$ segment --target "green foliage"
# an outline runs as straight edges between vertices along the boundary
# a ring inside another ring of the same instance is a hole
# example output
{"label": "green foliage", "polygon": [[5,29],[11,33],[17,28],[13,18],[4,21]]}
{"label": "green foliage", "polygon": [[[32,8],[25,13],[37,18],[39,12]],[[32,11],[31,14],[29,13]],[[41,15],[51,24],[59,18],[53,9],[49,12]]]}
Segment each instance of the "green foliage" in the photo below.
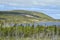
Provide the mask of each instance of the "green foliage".
{"label": "green foliage", "polygon": [[[24,33],[24,37],[28,37],[34,34],[46,32],[44,33],[53,32],[54,32],[56,36],[57,32],[58,31],[59,31],[60,34],[60,28],[54,25],[52,26],[48,26],[48,27],[37,25],[39,26],[34,27],[34,25],[31,26],[27,25],[29,26],[24,26],[22,25],[18,26],[14,25],[13,27],[0,27],[1,30],[0,31],[1,32],[0,35],[2,32],[2,36],[6,36],[11,35],[9,36],[16,35],[23,35]],[[14,34],[13,35],[13,33],[14,33]],[[57,30],[57,29],[58,29],[58,30]]]}

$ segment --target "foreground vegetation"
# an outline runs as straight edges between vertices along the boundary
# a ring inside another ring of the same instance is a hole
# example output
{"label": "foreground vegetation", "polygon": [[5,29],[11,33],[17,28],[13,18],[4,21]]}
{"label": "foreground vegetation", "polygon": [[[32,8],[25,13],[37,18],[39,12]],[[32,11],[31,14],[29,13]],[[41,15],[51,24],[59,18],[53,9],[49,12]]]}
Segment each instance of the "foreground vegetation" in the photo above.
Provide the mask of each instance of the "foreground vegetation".
{"label": "foreground vegetation", "polygon": [[[35,26],[34,25],[26,24],[26,26],[22,25],[22,23],[30,23],[41,22],[39,21],[44,22],[52,21],[50,22],[56,22],[60,21],[60,20],[56,20],[53,18],[43,13],[39,12],[32,11],[20,10],[14,10],[12,11],[0,11],[0,40],[60,40],[59,37],[60,39],[60,26],[53,25],[51,26],[43,26],[39,25]],[[17,26],[17,24],[19,24],[20,22],[21,24]],[[15,25],[15,23],[16,23],[16,24]]]}
{"label": "foreground vegetation", "polygon": [[25,26],[21,24],[22,25],[16,26],[16,24],[12,27],[5,27],[1,26],[4,24],[1,24],[0,29],[0,40],[60,40],[59,38],[60,36],[60,26],[53,25],[51,26],[43,26],[37,25],[36,27],[33,25],[31,26],[28,24]]}

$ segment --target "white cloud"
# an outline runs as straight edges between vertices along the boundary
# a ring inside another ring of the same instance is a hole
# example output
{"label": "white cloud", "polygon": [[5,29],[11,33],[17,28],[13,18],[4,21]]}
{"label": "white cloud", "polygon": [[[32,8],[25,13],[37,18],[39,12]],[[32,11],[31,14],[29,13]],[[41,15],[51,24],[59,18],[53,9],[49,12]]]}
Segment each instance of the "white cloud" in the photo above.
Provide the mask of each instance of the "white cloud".
{"label": "white cloud", "polygon": [[6,4],[11,5],[15,5],[22,6],[20,5],[29,6],[37,6],[35,5],[39,6],[43,6],[54,5],[60,5],[60,0],[0,0],[0,4]]}
{"label": "white cloud", "polygon": [[8,5],[15,6],[19,5],[20,4],[14,3],[8,3]]}
{"label": "white cloud", "polygon": [[35,1],[37,5],[47,6],[48,5],[60,5],[60,0],[37,0]]}

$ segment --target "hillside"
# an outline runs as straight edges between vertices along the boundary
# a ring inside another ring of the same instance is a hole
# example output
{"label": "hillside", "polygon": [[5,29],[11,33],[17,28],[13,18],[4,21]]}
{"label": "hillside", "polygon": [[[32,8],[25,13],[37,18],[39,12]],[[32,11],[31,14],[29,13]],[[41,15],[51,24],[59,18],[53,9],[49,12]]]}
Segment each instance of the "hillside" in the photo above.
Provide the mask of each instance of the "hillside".
{"label": "hillside", "polygon": [[12,11],[0,11],[0,20],[2,20],[6,22],[10,22],[8,23],[12,22],[17,23],[30,23],[43,21],[45,22],[48,21],[55,21],[53,18],[43,13],[39,12],[32,11],[20,10],[14,10]]}

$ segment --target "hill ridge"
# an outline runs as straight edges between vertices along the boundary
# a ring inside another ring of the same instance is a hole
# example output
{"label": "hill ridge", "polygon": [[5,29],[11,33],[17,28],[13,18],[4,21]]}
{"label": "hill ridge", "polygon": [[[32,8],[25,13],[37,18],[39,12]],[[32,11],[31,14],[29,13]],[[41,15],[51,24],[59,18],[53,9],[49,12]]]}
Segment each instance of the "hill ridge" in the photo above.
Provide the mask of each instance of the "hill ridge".
{"label": "hill ridge", "polygon": [[19,23],[20,22],[21,23],[25,23],[34,22],[47,21],[55,21],[54,18],[51,17],[41,12],[30,11],[24,10],[14,10],[12,11],[0,11],[0,18],[6,18],[7,20],[7,22],[15,22]]}

